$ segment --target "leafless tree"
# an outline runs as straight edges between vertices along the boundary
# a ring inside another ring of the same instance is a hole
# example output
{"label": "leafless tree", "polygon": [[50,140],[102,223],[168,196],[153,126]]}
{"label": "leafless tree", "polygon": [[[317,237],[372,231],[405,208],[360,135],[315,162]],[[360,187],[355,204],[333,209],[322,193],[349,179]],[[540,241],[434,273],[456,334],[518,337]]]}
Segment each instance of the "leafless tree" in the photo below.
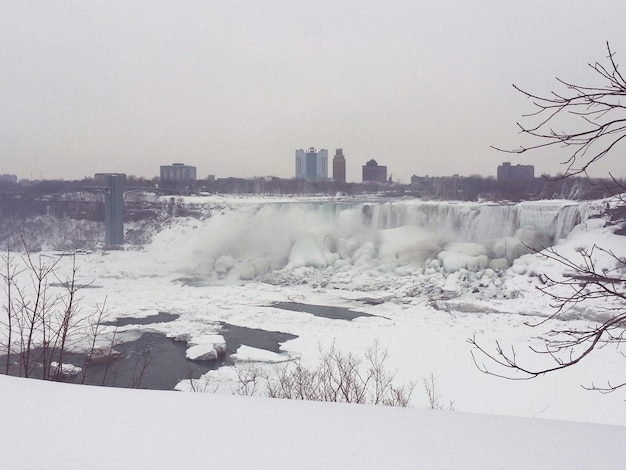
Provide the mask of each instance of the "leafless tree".
{"label": "leafless tree", "polygon": [[101,385],[105,385],[107,376],[112,360],[120,355],[113,349],[118,331],[117,325],[108,337],[108,345],[105,347],[98,347],[98,341],[103,338],[102,329],[102,325],[105,319],[106,297],[102,305],[96,305],[95,313],[87,318],[86,337],[89,345],[83,368],[81,380],[81,384],[89,383],[89,377],[88,372],[91,365],[95,362],[104,362],[105,365],[101,381]]}
{"label": "leafless tree", "polygon": [[[601,299],[601,303],[594,303],[595,320],[583,327],[576,328],[569,326],[550,327],[545,334],[543,348],[530,347],[533,352],[547,357],[546,365],[534,368],[527,367],[520,359],[514,347],[505,348],[497,341],[493,351],[479,343],[475,337],[468,340],[480,354],[473,353],[475,363],[482,372],[516,380],[526,380],[575,365],[598,348],[613,345],[618,347],[624,343],[626,331],[626,259],[604,248],[594,245],[590,248],[577,248],[579,258],[575,260],[561,254],[554,248],[547,248],[538,254],[563,266],[564,277],[555,279],[544,274],[542,277],[544,284],[537,289],[549,297],[554,311],[550,316],[536,323],[526,323],[533,327],[554,324],[553,320],[565,319],[577,306]],[[626,380],[600,386],[593,384],[584,387],[606,392],[626,386]],[[602,256],[612,264],[611,268],[597,266],[597,256]],[[481,359],[488,358],[487,362]]]}
{"label": "leafless tree", "polygon": [[597,62],[588,65],[603,82],[598,85],[580,85],[557,78],[557,82],[563,87],[564,91],[553,91],[545,97],[531,93],[515,85],[514,88],[532,101],[535,108],[533,112],[523,116],[533,122],[528,124],[517,123],[522,133],[531,136],[537,143],[511,150],[493,147],[500,151],[519,154],[548,147],[564,147],[567,152],[566,160],[562,162],[566,168],[563,176],[586,174],[589,167],[612,151],[626,136],[626,82],[615,59],[615,55],[607,41],[608,64]]}
{"label": "leafless tree", "polygon": [[7,351],[5,369],[4,373],[8,375],[10,370],[11,360],[11,356],[13,353],[13,332],[16,312],[15,301],[15,286],[16,278],[21,272],[14,263],[11,252],[7,246],[6,254],[2,255],[3,272],[1,277],[6,297],[6,303],[4,306],[6,322],[0,322],[0,325],[4,324],[6,332],[6,347]]}
{"label": "leafless tree", "polygon": [[[81,379],[84,384],[87,379],[87,367],[102,333],[102,322],[104,318],[104,304],[92,313],[80,314],[79,290],[84,287],[77,280],[78,267],[74,255],[69,273],[65,278],[61,276],[59,266],[61,258],[34,254],[29,251],[24,240],[21,262],[16,259],[9,248],[1,257],[2,269],[0,280],[5,291],[4,314],[0,321],[1,345],[6,357],[3,373],[28,377],[37,377],[46,380],[65,380],[69,369],[79,372],[81,368],[67,367],[66,358],[70,351],[86,341],[90,344]],[[149,362],[144,360],[139,369],[138,384]],[[109,352],[104,377],[113,355]],[[115,336],[114,330],[109,351],[113,351],[112,346]]]}
{"label": "leafless tree", "polygon": [[151,352],[152,351],[148,349],[142,353],[137,356],[134,366],[132,378],[131,383],[131,388],[140,388],[145,374],[151,363],[153,357]]}
{"label": "leafless tree", "polygon": [[[23,258],[26,265],[26,271],[30,276],[32,289],[30,293],[18,284],[13,284],[18,298],[18,307],[14,312],[20,340],[20,364],[24,377],[30,377],[38,366],[43,366],[43,378],[47,380],[50,364],[49,346],[52,340],[51,325],[54,309],[60,300],[58,296],[50,295],[49,282],[61,258],[53,260],[44,260],[40,255],[36,261],[28,250]],[[37,350],[38,344],[42,347]]]}
{"label": "leafless tree", "polygon": [[44,337],[44,351],[49,350],[48,358],[57,357],[55,370],[44,370],[45,373],[51,374],[51,378],[56,379],[63,376],[63,366],[66,352],[74,329],[78,327],[78,321],[75,319],[79,311],[77,306],[78,300],[77,295],[80,287],[77,283],[77,272],[76,257],[72,256],[72,266],[70,274],[66,279],[58,279],[65,290],[65,295],[61,296],[59,300],[62,307],[57,312],[58,318],[54,319],[54,323],[48,327],[49,331],[48,338],[50,339],[46,342]]}
{"label": "leafless tree", "polygon": [[[549,326],[541,348],[530,348],[533,352],[545,356],[548,361],[535,368],[527,366],[514,347],[505,347],[498,342],[492,347],[486,347],[474,337],[467,340],[474,348],[472,355],[477,366],[482,372],[515,380],[526,380],[575,365],[597,349],[611,345],[619,349],[626,339],[626,259],[608,249],[595,245],[589,248],[579,247],[576,256],[568,257],[549,247],[536,253],[561,265],[563,275],[556,279],[542,274],[543,285],[537,288],[550,298],[554,312],[547,318],[530,326]],[[614,150],[626,136],[626,82],[615,59],[615,55],[607,42],[608,64],[595,63],[588,65],[604,82],[596,86],[584,86],[557,79],[564,90],[543,97],[529,93],[516,86],[515,88],[533,101],[536,111],[526,116],[539,119],[538,125],[519,125],[522,132],[537,139],[539,143],[508,152],[522,153],[547,147],[562,146],[567,151],[566,170],[562,178],[587,173],[589,167]],[[591,302],[595,311],[594,319],[585,327],[555,326],[554,320],[566,319],[575,308]],[[626,379],[600,386],[592,383],[585,388],[607,392],[626,386]],[[624,191],[624,186],[613,177],[615,191]],[[601,267],[598,263],[598,258],[605,259]],[[566,131],[568,127],[576,130]]]}

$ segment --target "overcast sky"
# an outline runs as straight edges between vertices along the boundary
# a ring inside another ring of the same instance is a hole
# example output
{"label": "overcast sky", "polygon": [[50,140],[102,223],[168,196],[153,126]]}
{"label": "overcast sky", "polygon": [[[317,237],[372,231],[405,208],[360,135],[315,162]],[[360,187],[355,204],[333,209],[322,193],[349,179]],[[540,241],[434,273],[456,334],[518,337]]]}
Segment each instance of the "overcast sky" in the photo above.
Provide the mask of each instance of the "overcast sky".
{"label": "overcast sky", "polygon": [[[181,162],[196,166],[199,176],[295,176],[295,149],[313,147],[329,149],[329,160],[339,146],[347,158],[347,180],[360,181],[362,165],[372,157],[385,166],[396,181],[409,182],[411,175],[495,174],[497,165],[504,160],[535,165],[537,174],[559,172],[559,158],[550,155],[520,156],[499,154],[490,145],[512,148],[522,143],[515,123],[533,107],[511,87],[513,83],[539,94],[556,88],[555,77],[583,82],[593,76],[587,63],[605,59],[608,40],[626,69],[626,1],[573,0],[373,1],[369,0],[183,1],[68,1],[0,0],[0,173],[12,173],[21,178],[81,178],[97,172],[118,172],[147,177],[158,176],[159,165]],[[623,155],[609,157],[596,171],[626,175]]]}

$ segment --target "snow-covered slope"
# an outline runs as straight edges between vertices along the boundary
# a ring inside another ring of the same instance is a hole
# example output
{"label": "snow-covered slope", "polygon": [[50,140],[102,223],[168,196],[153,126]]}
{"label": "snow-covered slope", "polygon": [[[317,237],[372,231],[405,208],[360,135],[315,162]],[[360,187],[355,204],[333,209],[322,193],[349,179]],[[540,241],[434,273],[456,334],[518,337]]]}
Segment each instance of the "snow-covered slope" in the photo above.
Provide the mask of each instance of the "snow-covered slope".
{"label": "snow-covered slope", "polygon": [[626,427],[468,414],[464,413],[211,395],[101,388],[53,383],[0,376],[1,403],[0,452],[3,468],[18,469],[44,468],[106,470],[114,468],[143,469],[203,468],[276,470],[283,469],[341,469],[378,470],[382,468],[465,469],[621,469],[626,458]]}

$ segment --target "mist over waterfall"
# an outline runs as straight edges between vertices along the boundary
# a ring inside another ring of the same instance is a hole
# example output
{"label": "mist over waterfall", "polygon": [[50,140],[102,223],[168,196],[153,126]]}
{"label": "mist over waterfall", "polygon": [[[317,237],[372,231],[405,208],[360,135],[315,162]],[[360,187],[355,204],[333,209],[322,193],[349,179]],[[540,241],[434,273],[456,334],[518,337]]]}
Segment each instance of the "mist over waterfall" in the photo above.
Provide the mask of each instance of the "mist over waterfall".
{"label": "mist over waterfall", "polygon": [[404,266],[450,272],[466,269],[474,271],[489,268],[496,270],[508,268],[516,258],[537,248],[553,245],[559,238],[566,237],[573,227],[585,219],[586,207],[571,201],[543,201],[512,204],[408,201],[389,201],[315,200],[295,201],[253,200],[239,199],[222,202],[221,209],[203,220],[182,218],[157,234],[146,250],[206,279],[249,280],[269,275],[311,269],[338,272],[354,269],[375,269],[389,271]]}

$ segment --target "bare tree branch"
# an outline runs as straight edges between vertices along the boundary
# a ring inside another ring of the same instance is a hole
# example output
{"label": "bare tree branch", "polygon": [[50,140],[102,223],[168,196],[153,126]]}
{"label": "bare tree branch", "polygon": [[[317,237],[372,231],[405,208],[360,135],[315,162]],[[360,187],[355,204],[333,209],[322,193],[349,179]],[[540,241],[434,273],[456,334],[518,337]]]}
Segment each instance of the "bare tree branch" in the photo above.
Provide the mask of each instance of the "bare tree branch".
{"label": "bare tree branch", "polygon": [[[547,96],[542,96],[531,93],[514,84],[514,88],[532,101],[535,110],[522,116],[526,118],[538,118],[539,122],[532,124],[517,123],[521,133],[537,139],[538,143],[513,149],[492,148],[506,153],[520,154],[535,150],[552,147],[571,147],[572,151],[563,163],[566,167],[563,177],[587,173],[589,167],[612,151],[626,136],[626,84],[615,60],[615,55],[607,41],[607,47],[609,66],[596,62],[588,65],[601,79],[604,83],[598,86],[586,86],[577,84],[558,78],[557,82],[564,88],[563,92],[552,92]],[[559,130],[562,126],[573,128],[574,124],[582,129],[574,132]]]}
{"label": "bare tree branch", "polygon": [[[578,248],[574,257],[563,256],[554,248],[546,248],[535,253],[561,266],[562,276],[554,278],[542,273],[543,285],[536,287],[542,294],[550,298],[554,312],[543,320],[526,324],[531,327],[551,325],[543,337],[543,348],[528,346],[530,352],[547,358],[547,363],[535,368],[528,367],[519,360],[514,346],[506,350],[496,341],[494,348],[485,348],[474,336],[466,341],[473,346],[472,357],[478,369],[484,373],[514,380],[526,380],[576,365],[594,351],[612,345],[619,348],[626,340],[626,259],[605,248],[594,245],[590,248]],[[587,175],[588,168],[613,151],[626,137],[626,83],[615,59],[615,55],[607,41],[608,64],[594,63],[588,65],[604,83],[597,85],[581,85],[557,78],[557,82],[565,90],[551,92],[546,96],[535,95],[513,84],[516,90],[532,101],[535,110],[523,117],[539,119],[535,124],[518,124],[521,132],[536,139],[536,144],[511,150],[495,149],[506,152],[519,154],[540,149],[556,147],[570,149],[565,162],[566,170],[560,179],[580,174]],[[584,327],[563,326],[554,320],[567,320],[567,315],[593,301],[595,320]],[[607,382],[606,386],[591,385],[584,388],[607,393],[626,386],[626,381],[616,383]],[[624,184],[611,175],[614,191],[624,191]],[[600,268],[596,260],[599,256],[605,259],[604,267]]]}

